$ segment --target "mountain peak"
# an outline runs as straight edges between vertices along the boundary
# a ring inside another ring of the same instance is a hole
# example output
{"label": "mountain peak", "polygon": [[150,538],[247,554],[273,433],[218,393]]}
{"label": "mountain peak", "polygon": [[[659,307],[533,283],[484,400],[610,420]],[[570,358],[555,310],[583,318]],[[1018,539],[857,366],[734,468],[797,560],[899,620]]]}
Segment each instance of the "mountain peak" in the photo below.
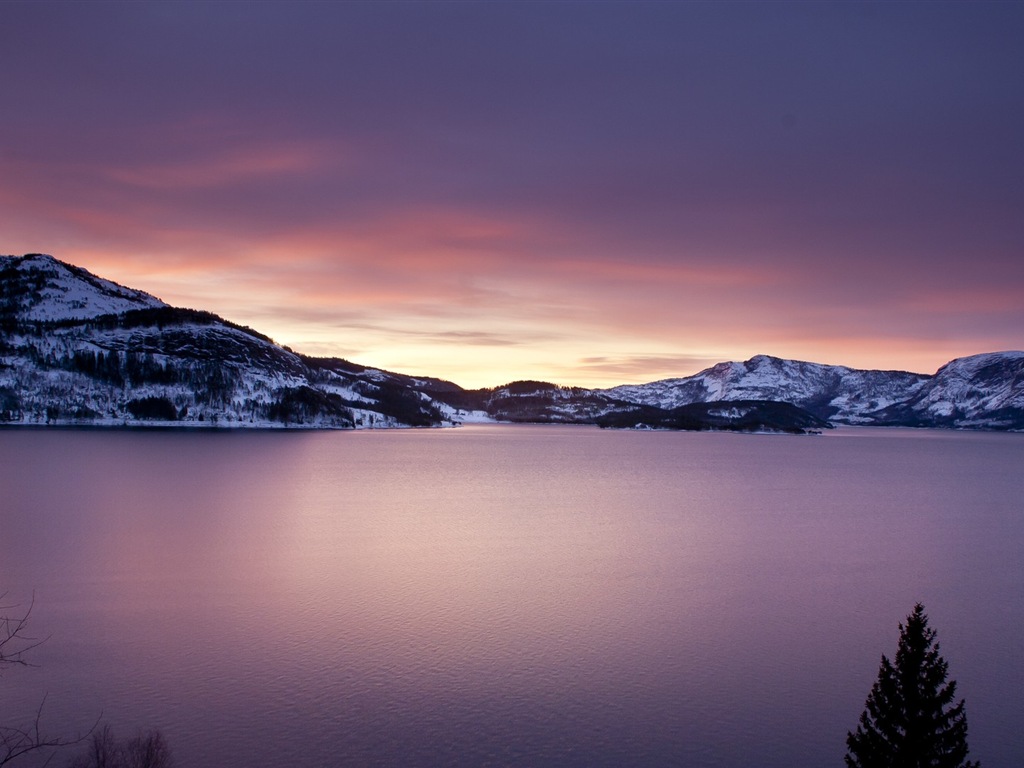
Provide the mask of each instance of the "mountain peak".
{"label": "mountain peak", "polygon": [[1008,350],[1010,351],[990,352],[957,358],[945,364],[937,371],[936,376],[949,375],[972,376],[982,369],[992,365],[1014,364],[1024,360],[1024,351]]}
{"label": "mountain peak", "polygon": [[0,256],[0,276],[2,280],[2,292],[0,296],[0,314],[17,314],[22,320],[39,321],[81,320],[108,314],[119,314],[130,310],[162,308],[168,305],[146,292],[128,288],[99,277],[82,268],[68,264],[46,254],[27,254],[23,256]]}
{"label": "mountain peak", "polygon": [[32,268],[35,264],[49,264],[62,263],[51,255],[39,253],[30,253],[20,257],[12,256],[3,257],[7,259],[12,259],[18,262],[18,269]]}
{"label": "mountain peak", "polygon": [[752,365],[757,366],[766,364],[775,365],[785,362],[780,358],[764,354],[758,354],[745,361],[745,365]]}

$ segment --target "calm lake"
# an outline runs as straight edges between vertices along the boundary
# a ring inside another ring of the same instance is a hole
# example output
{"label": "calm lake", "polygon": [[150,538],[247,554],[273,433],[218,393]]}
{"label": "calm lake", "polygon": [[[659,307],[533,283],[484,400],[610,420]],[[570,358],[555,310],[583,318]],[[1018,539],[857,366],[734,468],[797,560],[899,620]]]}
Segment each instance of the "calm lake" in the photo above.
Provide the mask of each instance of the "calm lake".
{"label": "calm lake", "polygon": [[818,437],[602,431],[591,427],[501,426],[438,430],[351,432],[0,431],[0,589],[9,604],[35,598],[32,632],[50,638],[31,656],[36,668],[9,670],[0,681],[0,724],[29,719],[45,693],[44,722],[52,732],[72,734],[101,718],[122,735],[159,727],[181,767],[434,765],[811,767],[842,765],[847,731],[855,726],[883,654],[895,654],[899,622],[922,600],[968,709],[971,755],[989,768],[1024,765],[1024,435],[845,428]]}

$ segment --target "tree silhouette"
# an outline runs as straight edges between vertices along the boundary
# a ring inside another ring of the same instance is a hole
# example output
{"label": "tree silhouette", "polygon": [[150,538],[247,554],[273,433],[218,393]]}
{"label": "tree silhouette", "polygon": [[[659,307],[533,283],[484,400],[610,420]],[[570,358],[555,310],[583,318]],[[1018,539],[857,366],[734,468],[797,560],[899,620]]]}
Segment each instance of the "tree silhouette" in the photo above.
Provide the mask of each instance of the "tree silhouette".
{"label": "tree silhouette", "polygon": [[[42,731],[41,724],[43,704],[42,702],[32,717],[26,722],[13,725],[0,724],[0,766],[4,766],[30,753],[50,750],[81,742],[86,737],[80,736],[71,740],[47,735]],[[43,641],[27,636],[26,631],[34,600],[24,610],[15,605],[5,604],[6,593],[0,593],[0,674],[10,667],[29,665],[24,655],[39,645]]]}
{"label": "tree silhouette", "polygon": [[849,768],[979,768],[979,763],[966,761],[968,751],[965,703],[962,699],[954,705],[956,681],[947,681],[948,664],[940,655],[935,631],[930,628],[922,605],[918,603],[904,625],[900,624],[900,637],[894,664],[883,655],[877,679],[868,697],[856,731],[848,733],[846,763]]}
{"label": "tree silhouette", "polygon": [[117,739],[108,725],[94,732],[86,752],[68,764],[68,768],[173,768],[174,761],[170,750],[160,731],[152,731],[127,739]]}

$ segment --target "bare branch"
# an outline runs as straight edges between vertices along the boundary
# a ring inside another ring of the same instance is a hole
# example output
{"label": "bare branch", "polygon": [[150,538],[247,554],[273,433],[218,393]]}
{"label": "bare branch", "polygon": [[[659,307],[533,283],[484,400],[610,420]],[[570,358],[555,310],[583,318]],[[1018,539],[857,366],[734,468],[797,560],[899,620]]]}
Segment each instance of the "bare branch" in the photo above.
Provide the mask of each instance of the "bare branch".
{"label": "bare branch", "polygon": [[[23,657],[26,653],[36,648],[47,640],[33,637],[27,634],[27,627],[35,602],[35,593],[26,607],[6,603],[7,592],[0,595],[0,673],[10,666],[33,666]],[[41,727],[42,714],[46,699],[45,694],[31,721],[23,726],[0,725],[0,767],[5,765],[29,753],[51,750],[80,743],[90,735],[96,726],[72,739],[46,736]],[[47,766],[53,758],[51,753],[43,764]]]}
{"label": "bare branch", "polygon": [[[45,704],[45,695],[31,722],[24,726],[0,726],[0,767],[5,765],[29,753],[42,750],[55,749],[79,744],[89,737],[95,729],[99,721],[87,732],[72,739],[57,737],[49,737],[44,734],[41,724],[43,708]],[[49,755],[44,765],[49,763],[53,756]]]}
{"label": "bare branch", "polygon": [[[47,638],[41,639],[29,636],[26,632],[27,625],[35,602],[34,592],[27,607],[13,614],[9,613],[22,607],[18,604],[0,604],[0,675],[6,667],[15,665],[26,666],[32,666],[23,658],[25,654],[42,644]],[[7,592],[0,595],[0,601],[5,600]]]}

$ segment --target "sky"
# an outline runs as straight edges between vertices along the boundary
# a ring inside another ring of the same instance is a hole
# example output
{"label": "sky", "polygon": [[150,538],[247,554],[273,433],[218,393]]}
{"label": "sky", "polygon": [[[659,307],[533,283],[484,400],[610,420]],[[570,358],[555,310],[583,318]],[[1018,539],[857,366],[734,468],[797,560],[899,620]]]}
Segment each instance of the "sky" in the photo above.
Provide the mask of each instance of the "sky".
{"label": "sky", "polygon": [[257,329],[298,351],[479,387],[528,378],[581,386],[612,386],[693,374],[715,363],[761,354],[855,367],[932,372],[952,358],[1024,345],[1024,3],[718,2],[253,2],[95,3],[90,2],[0,2],[0,254],[47,253],[179,306],[204,309]]}

